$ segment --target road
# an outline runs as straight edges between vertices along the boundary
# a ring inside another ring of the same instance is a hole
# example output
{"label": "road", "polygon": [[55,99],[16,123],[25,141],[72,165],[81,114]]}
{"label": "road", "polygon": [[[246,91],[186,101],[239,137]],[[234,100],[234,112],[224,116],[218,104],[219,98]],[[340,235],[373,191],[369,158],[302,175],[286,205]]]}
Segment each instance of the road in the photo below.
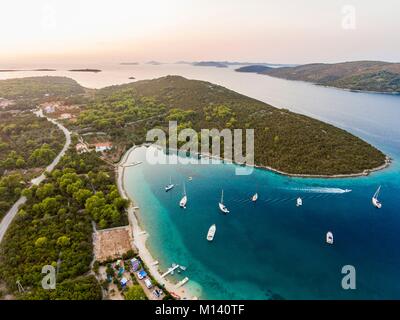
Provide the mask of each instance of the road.
{"label": "road", "polygon": [[[34,113],[40,117],[45,117],[51,122],[57,126],[61,130],[62,130],[65,136],[66,140],[63,148],[57,156],[49,166],[47,166],[43,173],[38,177],[31,180],[31,185],[39,185],[46,177],[45,173],[50,172],[54,169],[64,155],[68,149],[71,143],[71,134],[69,130],[60,124],[58,122],[43,115],[43,113],[41,110]],[[26,197],[21,196],[17,201],[11,208],[4,217],[0,224],[0,243],[1,243],[5,234],[13,220],[18,212],[19,207],[27,201]]]}

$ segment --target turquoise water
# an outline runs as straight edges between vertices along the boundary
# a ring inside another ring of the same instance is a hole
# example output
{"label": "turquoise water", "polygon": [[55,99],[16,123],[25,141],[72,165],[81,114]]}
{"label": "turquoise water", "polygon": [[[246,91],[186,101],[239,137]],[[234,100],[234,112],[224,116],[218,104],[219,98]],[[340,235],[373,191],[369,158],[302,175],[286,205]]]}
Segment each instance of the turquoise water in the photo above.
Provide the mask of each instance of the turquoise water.
{"label": "turquoise water", "polygon": [[[291,106],[292,110],[308,114],[346,129],[377,146],[395,160],[391,167],[368,177],[341,179],[312,179],[290,178],[262,170],[255,170],[251,176],[235,176],[235,165],[152,165],[145,163],[127,169],[125,180],[128,192],[137,202],[141,209],[140,220],[150,235],[148,243],[149,247],[164,268],[175,262],[187,266],[187,271],[176,278],[188,277],[197,294],[206,299],[387,299],[400,298],[400,253],[398,246],[400,223],[399,211],[400,195],[400,130],[400,97],[376,94],[354,93],[314,86],[302,83],[278,80],[282,85],[277,85],[274,79],[271,83],[265,82],[265,86],[277,86],[281,90],[270,90],[272,99]],[[343,265],[353,265],[356,269],[357,290],[342,290],[341,285]],[[371,204],[371,197],[381,184],[383,209],[377,210]],[[226,216],[219,213],[218,204],[222,187],[225,194],[225,203],[232,212]],[[189,202],[186,211],[179,208],[183,181],[185,181]],[[218,226],[214,242],[208,243],[205,239],[209,227],[214,223]],[[171,175],[178,186],[167,194],[164,187]],[[326,231],[333,231],[335,244],[329,247],[325,242]],[[134,151],[135,160],[144,160],[145,147]],[[300,208],[296,208],[296,199],[300,195],[305,203]],[[257,191],[260,200],[253,204],[249,198]],[[345,189],[352,189],[347,193],[340,193]],[[268,94],[260,91],[259,96]],[[190,175],[194,181],[187,180]]]}
{"label": "turquoise water", "polygon": [[[269,299],[273,298],[300,299],[314,298],[319,299],[400,298],[399,270],[400,258],[397,241],[399,225],[397,206],[400,181],[396,166],[384,172],[369,178],[332,180],[314,179],[293,179],[257,169],[251,176],[235,176],[234,165],[152,165],[144,163],[128,169],[125,182],[131,195],[136,199],[141,209],[141,221],[150,235],[148,246],[165,268],[175,261],[188,267],[184,275],[201,286],[201,291],[196,292],[206,299]],[[349,264],[354,265],[357,272],[357,290],[347,291],[341,289],[341,267]],[[379,183],[383,186],[382,200],[385,206],[379,211],[371,207],[370,198]],[[220,214],[217,206],[222,188],[225,194],[225,202],[232,213],[225,216]],[[182,182],[185,181],[189,202],[186,210],[180,209],[178,203],[182,197]],[[217,231],[213,244],[204,240],[208,229],[214,222],[217,226]],[[325,244],[325,234],[329,229],[334,233],[335,243],[332,247]],[[177,185],[173,191],[166,193],[163,188],[169,181],[170,174]],[[133,155],[136,160],[145,160],[145,148],[138,148]],[[257,190],[260,197],[258,203],[252,203],[249,198]],[[296,208],[296,199],[300,195],[305,203],[300,208]],[[344,189],[353,189],[351,193],[338,193]],[[193,176],[193,181],[187,181],[188,176]]]}

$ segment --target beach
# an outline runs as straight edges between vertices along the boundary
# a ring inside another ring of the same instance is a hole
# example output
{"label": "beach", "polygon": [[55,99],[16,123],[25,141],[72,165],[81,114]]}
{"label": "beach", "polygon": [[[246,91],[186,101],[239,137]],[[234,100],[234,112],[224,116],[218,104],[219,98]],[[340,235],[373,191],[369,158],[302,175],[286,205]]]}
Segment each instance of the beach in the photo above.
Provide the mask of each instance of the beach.
{"label": "beach", "polygon": [[156,260],[146,246],[146,242],[149,236],[142,228],[139,221],[139,209],[135,204],[135,200],[128,196],[124,186],[124,170],[132,152],[137,146],[134,146],[124,154],[119,163],[117,169],[117,183],[120,194],[123,198],[130,200],[130,204],[128,210],[128,214],[129,222],[132,227],[133,237],[133,242],[137,249],[141,259],[147,267],[153,278],[162,285],[173,295],[177,295],[182,300],[192,300],[198,298],[188,289],[183,286],[179,288],[176,288],[176,284],[166,278],[163,278],[158,266],[153,264]]}

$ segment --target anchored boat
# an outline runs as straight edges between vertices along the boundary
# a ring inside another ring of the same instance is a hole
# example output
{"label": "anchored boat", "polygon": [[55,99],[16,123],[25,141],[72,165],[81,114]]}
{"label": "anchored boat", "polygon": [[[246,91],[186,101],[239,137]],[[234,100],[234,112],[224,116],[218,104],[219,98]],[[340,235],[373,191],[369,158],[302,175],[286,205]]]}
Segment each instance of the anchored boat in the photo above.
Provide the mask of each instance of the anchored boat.
{"label": "anchored boat", "polygon": [[333,244],[333,233],[329,231],[328,233],[327,231],[326,238],[326,243],[331,244]]}
{"label": "anchored boat", "polygon": [[303,202],[301,197],[300,197],[298,198],[297,199],[296,206],[299,207],[303,205]]}
{"label": "anchored boat", "polygon": [[258,199],[258,193],[255,193],[252,197],[252,199],[251,197],[252,202],[256,202]]}
{"label": "anchored boat", "polygon": [[207,240],[209,241],[213,241],[215,234],[216,230],[216,226],[214,223],[209,229],[207,236]]}
{"label": "anchored boat", "polygon": [[182,199],[181,199],[179,204],[181,208],[186,209],[187,201],[188,201],[186,193],[185,184],[183,184],[184,191]]}
{"label": "anchored boat", "polygon": [[382,208],[382,204],[378,199],[379,193],[380,195],[381,186],[379,186],[379,187],[372,198],[372,203],[377,209],[381,209]]}
{"label": "anchored boat", "polygon": [[172,184],[172,180],[170,175],[170,182],[169,184],[165,186],[165,191],[167,192],[173,189],[175,186],[176,185]]}
{"label": "anchored boat", "polygon": [[219,204],[219,209],[225,214],[229,213],[229,211],[225,205],[223,203],[223,191],[222,189],[221,200]]}

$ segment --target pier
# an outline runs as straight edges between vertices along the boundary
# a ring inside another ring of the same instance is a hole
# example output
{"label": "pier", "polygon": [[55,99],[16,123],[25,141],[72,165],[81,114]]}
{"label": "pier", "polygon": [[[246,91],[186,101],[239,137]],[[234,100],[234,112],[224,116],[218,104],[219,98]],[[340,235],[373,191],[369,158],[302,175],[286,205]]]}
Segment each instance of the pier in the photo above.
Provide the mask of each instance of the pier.
{"label": "pier", "polygon": [[167,277],[166,276],[174,271],[178,268],[179,268],[179,265],[175,265],[175,266],[168,269],[168,271],[161,275],[161,278]]}
{"label": "pier", "polygon": [[179,288],[186,284],[189,280],[188,276],[187,278],[186,276],[184,279],[177,283],[175,287],[176,287],[177,290]]}

